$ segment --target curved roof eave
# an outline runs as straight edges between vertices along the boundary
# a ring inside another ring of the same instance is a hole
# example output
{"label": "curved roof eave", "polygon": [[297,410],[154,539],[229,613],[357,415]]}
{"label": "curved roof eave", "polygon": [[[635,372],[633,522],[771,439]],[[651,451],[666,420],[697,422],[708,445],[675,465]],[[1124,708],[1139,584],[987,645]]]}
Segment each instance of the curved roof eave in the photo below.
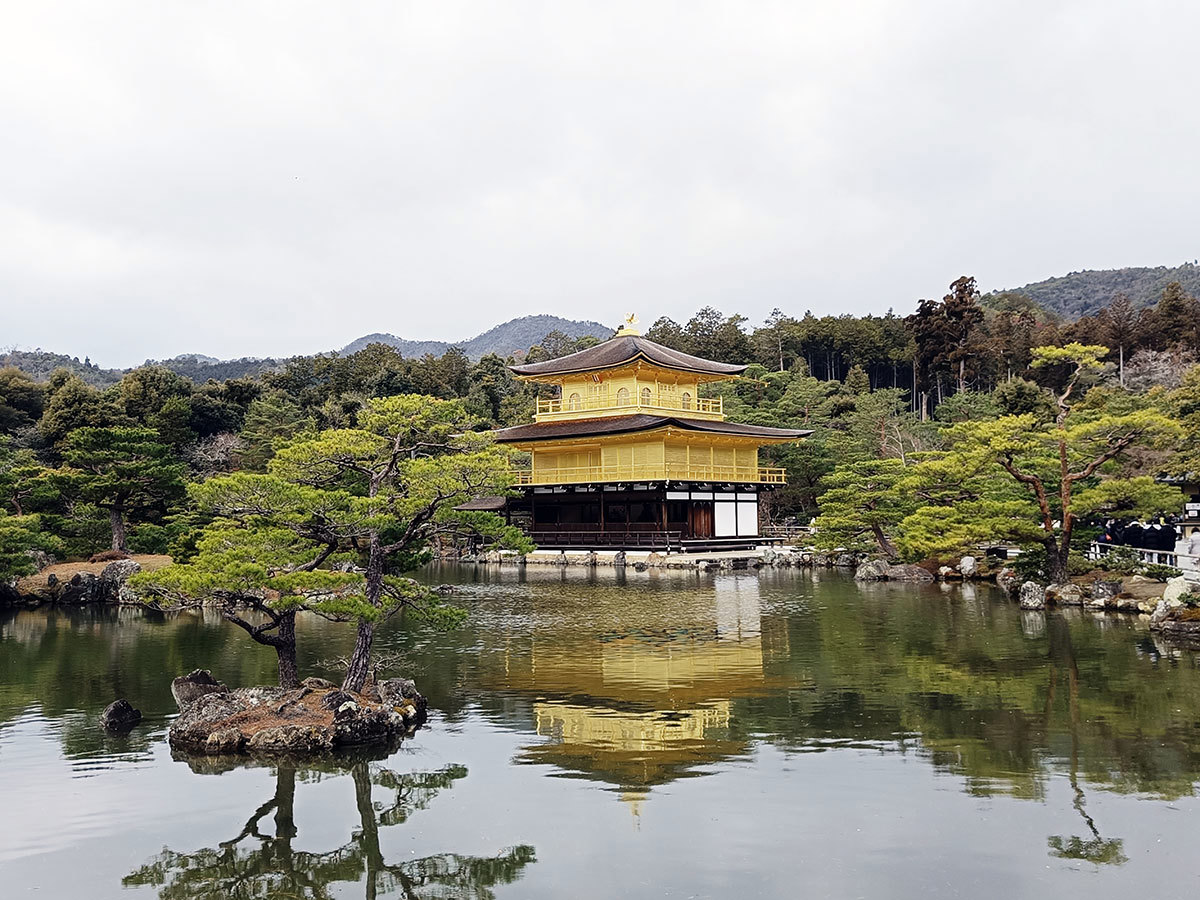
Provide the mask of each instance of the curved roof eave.
{"label": "curved roof eave", "polygon": [[509,366],[510,371],[519,376],[534,378],[549,378],[615,368],[639,361],[644,361],[652,365],[677,371],[723,378],[740,376],[748,366],[716,362],[681,352],[639,336],[627,335],[613,338],[607,341],[557,359],[536,363]]}

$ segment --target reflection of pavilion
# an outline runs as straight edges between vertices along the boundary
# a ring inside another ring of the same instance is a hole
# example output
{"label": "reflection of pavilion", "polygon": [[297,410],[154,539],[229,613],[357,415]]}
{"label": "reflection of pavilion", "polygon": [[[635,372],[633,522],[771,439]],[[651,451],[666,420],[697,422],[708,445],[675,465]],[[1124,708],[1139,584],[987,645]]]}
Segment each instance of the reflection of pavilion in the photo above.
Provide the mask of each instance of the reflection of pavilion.
{"label": "reflection of pavilion", "polygon": [[504,677],[506,690],[533,696],[534,730],[547,741],[524,748],[517,761],[553,765],[577,775],[609,781],[634,798],[642,796],[646,787],[690,774],[698,767],[746,753],[746,743],[731,731],[732,699],[761,693],[764,682],[762,624],[757,577],[723,576],[715,579],[713,594],[696,594],[686,608],[657,609],[647,603],[644,615],[635,619],[628,607],[621,612],[621,630],[589,634],[534,633],[527,658],[508,657]]}

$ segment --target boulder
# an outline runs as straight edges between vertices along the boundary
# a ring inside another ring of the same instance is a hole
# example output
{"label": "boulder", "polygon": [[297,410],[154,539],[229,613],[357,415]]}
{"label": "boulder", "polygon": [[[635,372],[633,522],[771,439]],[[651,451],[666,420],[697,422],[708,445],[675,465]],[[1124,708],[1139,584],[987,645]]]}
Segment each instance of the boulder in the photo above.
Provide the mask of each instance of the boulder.
{"label": "boulder", "polygon": [[1045,588],[1045,602],[1052,604],[1081,606],[1084,601],[1084,595],[1081,587],[1071,583],[1054,583]]}
{"label": "boulder", "polygon": [[1178,601],[1185,594],[1189,592],[1190,588],[1186,577],[1182,575],[1167,580],[1163,595],[1163,599],[1169,603],[1172,601]]}
{"label": "boulder", "polygon": [[226,685],[216,680],[209,670],[196,669],[184,676],[173,679],[171,685],[171,691],[178,707],[182,710],[203,696],[215,693],[228,693],[229,689]]}
{"label": "boulder", "polygon": [[52,565],[57,561],[54,556],[40,549],[30,549],[25,551],[26,554],[31,560],[39,572]]}
{"label": "boulder", "polygon": [[975,577],[978,573],[977,561],[975,557],[968,555],[962,557],[958,565],[958,572],[965,578]]}
{"label": "boulder", "polygon": [[105,708],[99,719],[100,725],[107,730],[113,732],[124,732],[130,730],[142,720],[141,712],[124,699],[118,699]]}
{"label": "boulder", "polygon": [[944,565],[938,568],[938,576],[944,580],[953,577],[955,574],[955,569],[946,565]]}
{"label": "boulder", "polygon": [[1104,580],[1098,579],[1093,582],[1091,589],[1091,596],[1094,604],[1096,600],[1105,601],[1115,598],[1121,592],[1122,584],[1121,580]]}
{"label": "boulder", "polygon": [[855,580],[862,581],[872,581],[885,580],[888,576],[889,564],[886,560],[880,559],[872,559],[864,562],[857,567],[855,574]]}
{"label": "boulder", "polygon": [[101,581],[96,575],[89,573],[75,573],[67,583],[61,586],[55,599],[58,603],[66,605],[86,605],[103,602],[105,598]]}
{"label": "boulder", "polygon": [[910,564],[888,566],[886,576],[888,580],[895,581],[919,583],[933,581],[934,577],[929,571],[917,565]]}
{"label": "boulder", "polygon": [[838,555],[832,560],[832,565],[837,568],[850,569],[856,568],[857,561],[855,555],[850,553],[843,553]]}
{"label": "boulder", "polygon": [[100,575],[100,581],[106,585],[116,586],[124,583],[128,578],[142,570],[141,564],[132,559],[125,559],[112,562],[103,569]]}
{"label": "boulder", "polygon": [[205,753],[212,755],[223,755],[239,753],[245,750],[247,741],[241,730],[235,727],[219,728],[210,733],[204,743],[203,749]]}
{"label": "boulder", "polygon": [[1009,567],[1004,567],[996,574],[996,584],[1008,597],[1013,598],[1017,596],[1020,588],[1020,582],[1015,571]]}
{"label": "boulder", "polygon": [[1032,581],[1026,581],[1021,585],[1018,593],[1020,609],[1043,609],[1046,604],[1046,592],[1044,587]]}
{"label": "boulder", "polygon": [[286,724],[261,729],[252,734],[245,742],[247,750],[273,754],[309,755],[328,751],[333,749],[332,737],[327,730],[311,724]]}
{"label": "boulder", "polygon": [[427,708],[427,701],[417,690],[415,682],[410,679],[397,678],[399,679],[389,679],[379,682],[378,687],[382,702],[397,709],[411,708],[412,712],[408,715],[409,721],[423,722],[426,716]]}
{"label": "boulder", "polygon": [[613,555],[612,564],[615,566],[626,566],[626,551],[620,550]]}

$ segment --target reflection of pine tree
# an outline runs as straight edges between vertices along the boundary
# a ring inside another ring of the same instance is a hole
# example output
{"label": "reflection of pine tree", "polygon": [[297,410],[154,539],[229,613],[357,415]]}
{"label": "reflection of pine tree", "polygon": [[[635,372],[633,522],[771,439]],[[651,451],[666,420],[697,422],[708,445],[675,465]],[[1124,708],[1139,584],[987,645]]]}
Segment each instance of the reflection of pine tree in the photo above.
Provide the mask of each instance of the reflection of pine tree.
{"label": "reflection of pine tree", "polygon": [[1122,864],[1129,860],[1123,853],[1123,839],[1103,839],[1097,826],[1085,809],[1086,798],[1078,778],[1079,760],[1079,731],[1081,718],[1079,704],[1079,671],[1069,629],[1065,620],[1060,616],[1049,616],[1047,624],[1050,644],[1049,682],[1046,705],[1046,724],[1048,732],[1060,667],[1066,668],[1070,717],[1071,752],[1069,780],[1074,793],[1073,806],[1083,819],[1091,832],[1092,838],[1051,836],[1047,839],[1051,855],[1058,858],[1084,860],[1097,864]]}
{"label": "reflection of pine tree", "polygon": [[[404,823],[411,814],[427,807],[436,795],[467,774],[465,767],[449,766],[436,772],[401,774],[371,767],[365,760],[350,767],[360,824],[346,844],[325,854],[297,851],[291,845],[299,832],[293,819],[297,769],[286,765],[277,768],[275,795],[256,809],[236,837],[215,847],[182,854],[165,848],[156,858],[124,879],[125,886],[149,885],[158,887],[160,900],[235,900],[280,896],[321,900],[332,897],[332,884],[362,882],[366,899],[392,895],[418,900],[422,898],[461,898],[491,900],[493,885],[516,881],[535,856],[532,846],[515,846],[492,858],[445,853],[396,864],[386,863],[379,842],[379,828]],[[376,804],[373,795],[374,785],[393,792],[390,803]],[[273,834],[262,833],[263,820],[273,813]]]}

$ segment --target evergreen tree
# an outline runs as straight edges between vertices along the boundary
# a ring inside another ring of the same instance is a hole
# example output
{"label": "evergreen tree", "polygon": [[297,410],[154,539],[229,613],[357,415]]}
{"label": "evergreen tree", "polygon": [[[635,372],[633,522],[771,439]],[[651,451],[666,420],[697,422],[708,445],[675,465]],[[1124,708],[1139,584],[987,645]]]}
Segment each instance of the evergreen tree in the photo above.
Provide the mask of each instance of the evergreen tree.
{"label": "evergreen tree", "polygon": [[63,455],[67,466],[56,473],[65,493],[108,512],[111,529],[111,550],[127,551],[126,527],[129,517],[147,511],[164,512],[169,503],[182,495],[184,467],[177,459],[169,446],[161,442],[154,429],[127,427],[78,428],[68,434],[63,443]]}
{"label": "evergreen tree", "polygon": [[[221,611],[258,641],[273,646],[279,656],[281,684],[295,680],[295,616],[303,609],[356,624],[356,641],[343,687],[360,692],[368,676],[376,623],[402,608],[445,616],[454,612],[442,606],[438,596],[403,574],[426,562],[430,540],[467,530],[493,541],[530,550],[526,538],[494,514],[458,512],[454,507],[477,496],[503,494],[511,482],[506,454],[467,429],[472,423],[461,402],[410,395],[371,400],[360,413],[357,428],[331,429],[280,445],[264,476],[244,473],[216,477],[189,490],[200,510],[215,517],[191,562],[146,575],[136,585],[176,603],[200,602],[206,595],[226,599]],[[237,609],[248,605],[267,618],[259,625],[244,624]],[[331,568],[350,557],[363,564],[348,571]]]}

